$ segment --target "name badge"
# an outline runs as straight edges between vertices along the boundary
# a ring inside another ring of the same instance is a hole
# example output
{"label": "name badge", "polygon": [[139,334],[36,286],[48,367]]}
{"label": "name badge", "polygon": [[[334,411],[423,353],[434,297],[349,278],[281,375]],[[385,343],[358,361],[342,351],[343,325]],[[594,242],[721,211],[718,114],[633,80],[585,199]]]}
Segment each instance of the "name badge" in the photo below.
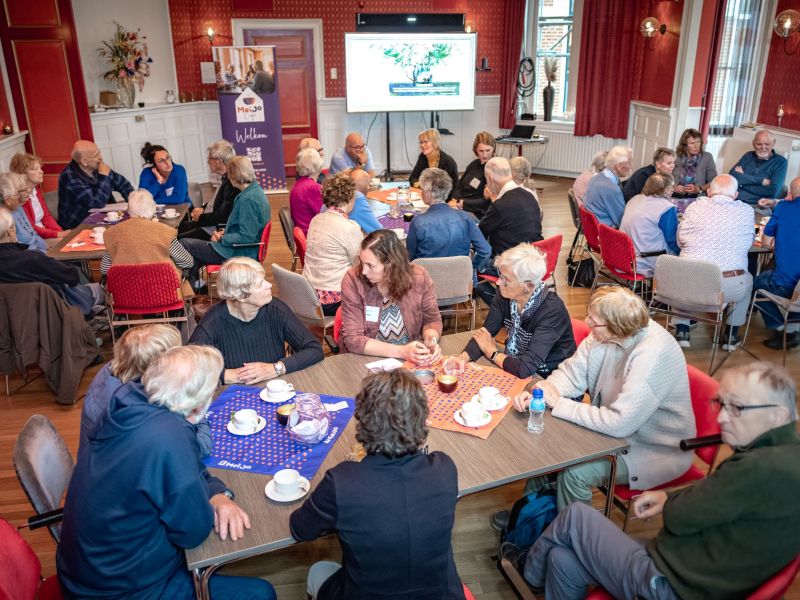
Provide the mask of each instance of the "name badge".
{"label": "name badge", "polygon": [[380,315],[380,307],[368,306],[366,308],[366,322],[378,322]]}
{"label": "name badge", "polygon": [[173,192],[174,188],[170,188],[166,189],[166,194],[167,196],[171,196],[172,192]]}
{"label": "name badge", "polygon": [[480,186],[481,182],[478,178],[473,178],[471,182],[470,181],[470,186],[476,189]]}

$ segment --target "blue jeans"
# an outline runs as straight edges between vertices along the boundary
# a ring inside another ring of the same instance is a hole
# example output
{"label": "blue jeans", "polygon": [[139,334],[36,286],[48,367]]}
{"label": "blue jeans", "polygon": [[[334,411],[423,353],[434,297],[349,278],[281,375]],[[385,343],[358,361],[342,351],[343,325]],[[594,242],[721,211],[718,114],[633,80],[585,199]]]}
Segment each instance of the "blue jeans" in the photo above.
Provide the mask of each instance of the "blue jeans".
{"label": "blue jeans", "polygon": [[[786,298],[791,298],[794,291],[793,287],[784,286],[776,284],[773,277],[774,271],[764,271],[755,278],[753,284],[753,290],[762,290],[775,295]],[[773,302],[759,302],[758,305],[762,310],[762,314],[765,324],[768,329],[777,329],[783,326],[784,322],[783,316],[781,312]],[[800,318],[800,314],[796,313],[790,313],[789,318],[794,319]]]}
{"label": "blue jeans", "polygon": [[[273,587],[269,582],[257,578],[220,575],[213,575],[210,579],[209,586],[212,600],[277,600],[277,596]],[[186,569],[185,565],[174,573],[161,596],[161,600],[192,600],[196,598],[192,573]]]}
{"label": "blue jeans", "polygon": [[[479,297],[486,303],[487,307],[491,307],[496,293],[496,286],[485,280],[480,280],[480,283],[474,288]],[[499,277],[500,274],[498,269],[494,265],[494,259],[490,258],[478,273],[495,277]]]}
{"label": "blue jeans", "polygon": [[216,252],[209,242],[198,239],[186,238],[179,241],[194,259],[194,266],[189,270],[188,280],[194,289],[199,277],[199,270],[202,266],[211,265],[221,265],[226,259]]}

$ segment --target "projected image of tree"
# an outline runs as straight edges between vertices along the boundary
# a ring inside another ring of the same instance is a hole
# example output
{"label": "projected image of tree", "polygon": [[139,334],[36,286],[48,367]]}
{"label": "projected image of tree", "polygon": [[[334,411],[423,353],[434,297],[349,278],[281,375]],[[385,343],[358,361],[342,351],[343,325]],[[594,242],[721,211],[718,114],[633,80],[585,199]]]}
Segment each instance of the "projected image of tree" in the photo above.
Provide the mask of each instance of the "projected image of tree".
{"label": "projected image of tree", "polygon": [[431,44],[419,43],[399,43],[388,45],[375,45],[371,46],[382,52],[384,59],[400,70],[412,83],[414,87],[421,86],[428,87],[428,91],[438,94],[448,94],[447,90],[434,83],[434,69],[442,65],[451,54],[458,51],[454,44],[446,43],[435,43]]}

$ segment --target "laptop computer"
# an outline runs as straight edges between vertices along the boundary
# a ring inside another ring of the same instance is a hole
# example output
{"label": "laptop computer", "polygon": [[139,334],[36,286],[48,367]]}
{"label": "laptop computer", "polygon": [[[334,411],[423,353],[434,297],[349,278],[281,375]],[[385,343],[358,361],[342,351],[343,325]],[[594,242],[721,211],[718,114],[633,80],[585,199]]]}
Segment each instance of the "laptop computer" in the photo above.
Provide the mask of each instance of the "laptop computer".
{"label": "laptop computer", "polygon": [[532,139],[536,126],[532,125],[515,125],[514,127],[508,136],[502,136],[496,139],[500,140],[514,142],[517,141],[522,142],[529,141]]}

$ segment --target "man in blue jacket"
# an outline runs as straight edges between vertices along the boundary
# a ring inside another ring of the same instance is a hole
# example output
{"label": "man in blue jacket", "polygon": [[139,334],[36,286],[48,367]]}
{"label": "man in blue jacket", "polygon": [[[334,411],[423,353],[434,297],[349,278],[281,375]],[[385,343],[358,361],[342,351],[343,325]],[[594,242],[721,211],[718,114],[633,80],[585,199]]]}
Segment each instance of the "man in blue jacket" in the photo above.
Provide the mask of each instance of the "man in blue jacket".
{"label": "man in blue jacket", "polygon": [[[194,426],[203,418],[211,401],[224,362],[219,350],[204,346],[173,347],[150,365],[143,376],[121,386],[112,397],[108,410],[88,433],[90,444],[79,456],[66,495],[61,538],[56,557],[60,586],[65,599],[114,598],[130,600],[194,598],[194,583],[185,561],[184,550],[202,544],[213,527],[224,541],[229,534],[235,542],[250,526],[248,515],[233,502],[233,495],[221,480],[210,475],[201,459]],[[274,588],[264,580],[216,575],[210,581],[211,595],[218,600],[276,600]]]}
{"label": "man in blue jacket", "polygon": [[584,197],[584,208],[595,215],[599,222],[611,227],[618,228],[625,210],[625,202],[623,193],[619,186],[620,180],[628,175],[632,167],[632,156],[631,149],[623,146],[616,146],[610,150],[606,158],[604,170],[596,177],[592,177]]}
{"label": "man in blue jacket", "polygon": [[787,159],[773,151],[776,139],[768,129],[757,132],[753,140],[753,146],[754,150],[746,153],[731,170],[729,174],[735,178],[739,184],[738,193],[738,199],[750,205],[757,205],[759,200],[763,198],[773,199],[777,197],[784,184],[788,166]]}

